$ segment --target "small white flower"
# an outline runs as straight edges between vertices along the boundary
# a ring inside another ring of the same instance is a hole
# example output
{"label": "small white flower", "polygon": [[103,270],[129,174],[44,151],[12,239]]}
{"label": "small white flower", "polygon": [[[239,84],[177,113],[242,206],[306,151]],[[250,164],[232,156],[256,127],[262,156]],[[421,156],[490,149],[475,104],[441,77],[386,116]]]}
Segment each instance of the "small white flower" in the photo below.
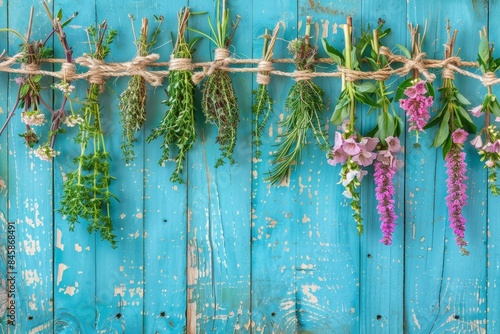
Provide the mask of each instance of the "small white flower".
{"label": "small white flower", "polygon": [[346,189],[345,191],[344,189],[343,196],[350,199],[353,197],[350,191]]}
{"label": "small white flower", "polygon": [[76,125],[84,124],[83,123],[84,121],[82,117],[79,115],[72,114],[64,119],[64,124],[68,126],[69,127],[73,127]]}
{"label": "small white flower", "polygon": [[35,156],[36,156],[42,160],[47,161],[51,161],[55,156],[60,154],[60,152],[56,151],[48,146],[49,145],[43,145],[45,146],[41,146],[34,150],[34,152]]}
{"label": "small white flower", "polygon": [[70,93],[74,90],[75,87],[74,86],[69,84],[69,82],[63,81],[54,84],[54,87],[58,89],[66,95]]}
{"label": "small white flower", "polygon": [[41,112],[38,110],[34,110],[32,111],[23,111],[21,115],[21,121],[27,125],[32,126],[39,126],[44,124],[46,120],[45,119],[45,115]]}

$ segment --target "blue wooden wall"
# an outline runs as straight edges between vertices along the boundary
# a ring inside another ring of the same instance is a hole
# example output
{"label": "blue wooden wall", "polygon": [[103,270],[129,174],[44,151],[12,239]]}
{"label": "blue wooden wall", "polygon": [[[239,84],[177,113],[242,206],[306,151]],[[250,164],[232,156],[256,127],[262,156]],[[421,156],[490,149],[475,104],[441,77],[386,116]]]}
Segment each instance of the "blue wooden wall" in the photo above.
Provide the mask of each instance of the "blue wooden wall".
{"label": "blue wooden wall", "polygon": [[[337,184],[340,168],[328,165],[323,152],[311,145],[285,185],[276,188],[264,182],[280,130],[277,122],[287,115],[283,103],[294,80],[284,77],[272,77],[269,89],[277,104],[266,129],[261,159],[253,159],[251,111],[251,91],[257,86],[252,73],[233,73],[240,111],[236,164],[213,168],[219,154],[215,127],[205,123],[200,107],[196,112],[198,139],[187,159],[184,184],[170,183],[171,163],[159,167],[160,142],[145,143],[145,138],[164,115],[165,90],[149,88],[148,120],[136,146],[137,159],[130,165],[123,164],[120,147],[121,133],[117,100],[129,79],[110,79],[102,99],[102,114],[116,182],[111,190],[119,197],[112,210],[119,248],[115,249],[87,231],[82,223],[72,233],[58,211],[64,174],[72,169],[77,147],[73,142],[74,130],[58,137],[57,148],[61,153],[52,164],[35,158],[19,137],[22,125],[17,114],[0,140],[0,317],[5,310],[7,279],[7,222],[16,223],[16,327],[6,325],[7,311],[0,322],[1,333],[404,333],[500,333],[500,231],[499,200],[487,192],[486,173],[473,148],[467,145],[469,203],[465,210],[470,256],[461,256],[447,221],[445,170],[441,151],[430,148],[435,129],[420,136],[421,147],[415,147],[415,136],[403,132],[405,166],[396,176],[396,212],[399,218],[392,246],[382,245],[372,178],[366,179],[361,192],[366,231],[359,237],[341,186]],[[397,43],[409,46],[408,23],[428,26],[423,49],[429,58],[442,59],[446,37],[446,18],[459,32],[457,42],[462,60],[476,60],[480,28],[488,26],[491,41],[500,43],[499,2],[483,0],[426,1],[420,0],[343,0],[329,1],[305,0],[229,0],[230,13],[243,17],[231,50],[237,58],[261,58],[263,41],[257,37],[283,20],[285,26],[276,45],[274,58],[288,58],[286,43],[304,32],[305,17],[312,14],[319,35],[341,50],[344,46],[341,25],[347,15],[353,16],[354,36],[381,17],[392,30],[385,44],[392,48]],[[108,60],[118,62],[130,60],[136,55],[128,14],[153,20],[153,14],[166,17],[156,50],[166,62],[172,50],[169,32],[176,30],[176,14],[183,5],[197,11],[215,12],[214,0],[168,1],[138,0],[53,0],[48,3],[55,10],[62,8],[66,15],[78,10],[79,16],[65,29],[76,56],[88,51],[85,27],[105,19],[120,33]],[[33,38],[41,38],[51,28],[39,0],[0,0],[0,26],[26,32],[29,7],[35,6]],[[16,96],[15,76],[0,72],[0,124],[5,120]],[[479,104],[486,89],[474,79],[457,76],[456,84],[473,105]],[[341,88],[339,79],[314,79],[326,92],[325,118],[331,115]],[[0,49],[11,55],[18,53],[18,38],[0,33]],[[198,45],[194,61],[211,61],[213,46],[206,39]],[[198,16],[189,21],[192,27],[208,32],[206,17]],[[77,83],[78,94],[83,98],[86,82]],[[57,58],[63,56],[57,40],[53,41]],[[374,119],[362,116],[366,129]],[[335,70],[331,65],[322,65],[321,71]],[[282,70],[293,71],[292,65],[281,65]],[[438,69],[435,88],[442,83]],[[335,129],[330,125],[330,139]]]}

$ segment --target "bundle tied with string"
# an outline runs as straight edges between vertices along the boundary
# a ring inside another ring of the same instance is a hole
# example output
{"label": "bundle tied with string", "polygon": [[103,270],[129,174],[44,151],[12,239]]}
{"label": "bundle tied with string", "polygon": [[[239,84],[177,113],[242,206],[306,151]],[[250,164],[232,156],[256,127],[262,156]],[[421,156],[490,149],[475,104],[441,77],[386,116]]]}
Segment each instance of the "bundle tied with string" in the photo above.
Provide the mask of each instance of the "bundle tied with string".
{"label": "bundle tied with string", "polygon": [[[231,164],[235,163],[233,156],[236,140],[238,120],[238,107],[237,100],[229,72],[225,68],[230,62],[230,53],[228,49],[224,48],[217,48],[215,51],[215,59],[211,66],[203,69],[203,76],[207,76],[202,92],[202,109],[208,122],[217,126],[218,130],[216,141],[220,145],[221,157],[216,161],[215,168],[224,164],[226,159]],[[200,73],[193,75],[193,82],[197,83]]]}
{"label": "bundle tied with string", "polygon": [[295,82],[289,92],[285,103],[285,107],[289,114],[285,119],[279,122],[279,126],[284,128],[278,148],[273,154],[272,168],[265,179],[272,184],[284,184],[288,182],[292,166],[298,164],[303,149],[309,142],[308,136],[311,133],[320,149],[328,152],[329,146],[323,128],[321,114],[325,108],[323,98],[325,92],[313,81],[317,52],[317,47],[310,45],[310,33],[311,17],[307,17],[306,36],[297,38],[289,43],[288,50],[292,54],[296,68],[293,74]]}

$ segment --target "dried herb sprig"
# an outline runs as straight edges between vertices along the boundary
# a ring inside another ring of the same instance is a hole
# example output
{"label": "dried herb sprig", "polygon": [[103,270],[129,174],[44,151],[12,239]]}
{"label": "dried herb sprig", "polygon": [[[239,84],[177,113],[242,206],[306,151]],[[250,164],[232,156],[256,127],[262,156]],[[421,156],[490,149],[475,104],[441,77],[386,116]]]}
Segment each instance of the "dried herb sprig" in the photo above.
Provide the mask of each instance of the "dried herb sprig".
{"label": "dried herb sprig", "polygon": [[[81,112],[85,121],[79,125],[79,131],[74,141],[80,145],[80,156],[74,159],[77,169],[66,174],[66,179],[63,184],[63,194],[61,198],[61,205],[60,212],[70,224],[70,230],[74,230],[75,224],[81,220],[86,220],[90,223],[87,229],[89,233],[99,232],[102,238],[109,241],[113,247],[117,247],[110,213],[111,199],[117,197],[110,192],[111,181],[115,179],[110,173],[110,156],[106,149],[104,132],[102,128],[101,113],[99,102],[99,95],[101,91],[101,84],[91,78],[90,86],[87,92],[87,96]],[[88,27],[87,31],[91,52],[87,55],[97,60],[103,60],[110,53],[110,46],[117,34],[116,30],[109,30],[106,20],[101,25]]]}
{"label": "dried herb sprig", "polygon": [[[178,28],[176,41],[171,58],[171,69],[169,73],[169,83],[167,89],[167,94],[168,98],[163,102],[168,108],[160,124],[152,132],[146,141],[151,142],[159,137],[163,137],[163,142],[161,146],[163,153],[159,163],[161,164],[165,161],[171,158],[172,152],[176,154],[174,158],[176,166],[170,178],[172,182],[182,183],[184,181],[180,177],[187,154],[192,147],[197,137],[195,126],[195,122],[194,113],[195,109],[194,84],[192,81],[192,71],[189,67],[194,45],[198,39],[194,39],[188,44],[185,38],[185,32],[190,14],[190,9],[187,7],[180,11],[178,15]],[[176,60],[185,61],[185,67],[176,69],[172,66]]]}
{"label": "dried herb sprig", "polygon": [[[482,104],[470,110],[474,116],[478,117],[484,114],[484,125],[476,138],[471,142],[476,148],[481,158],[485,163],[484,168],[488,169],[488,182],[491,193],[495,196],[500,195],[500,188],[497,184],[497,171],[500,166],[500,135],[496,125],[491,123],[491,115],[496,116],[496,121],[500,120],[500,104],[497,97],[493,92],[491,85],[487,85],[487,92],[483,100]],[[494,46],[489,42],[486,27],[480,33],[481,40],[479,45],[478,58],[479,66],[481,71],[485,77],[495,78],[495,72],[500,69],[500,58],[494,60],[493,56]]]}
{"label": "dried herb sprig", "polygon": [[[329,147],[326,134],[323,129],[321,114],[325,107],[323,99],[324,94],[323,90],[307,76],[296,78],[296,82],[291,88],[285,103],[285,108],[291,113],[287,118],[280,122],[280,126],[285,128],[284,132],[279,136],[281,141],[277,150],[273,155],[273,167],[264,181],[274,184],[278,184],[284,182],[291,172],[291,167],[300,161],[302,151],[306,146],[308,142],[308,133],[311,131],[320,149],[326,152]],[[289,52],[293,55],[294,62],[296,67],[299,72],[310,72],[314,70],[317,54],[317,47],[310,44],[310,35],[311,17],[307,17],[305,35],[294,40],[289,43],[288,48]]]}
{"label": "dried herb sprig", "polygon": [[[274,102],[270,96],[268,91],[269,75],[269,71],[263,71],[258,73],[257,79],[258,85],[257,89],[252,92],[254,99],[252,106],[252,112],[254,116],[253,137],[253,143],[255,147],[255,158],[259,159],[262,153],[260,149],[261,141],[261,136],[269,118],[273,111],[273,106]],[[274,46],[281,23],[280,21],[276,26],[271,37],[268,34],[267,28],[264,35],[264,41],[263,54],[261,63],[265,64],[270,62],[272,58]]]}
{"label": "dried herb sprig", "polygon": [[[364,176],[368,172],[362,169],[372,164],[377,155],[374,151],[380,139],[362,135],[356,128],[357,112],[357,104],[362,103],[373,108],[381,108],[380,104],[372,98],[372,94],[378,89],[373,83],[367,82],[361,84],[347,79],[345,74],[342,78],[342,89],[331,120],[336,125],[342,124],[343,133],[337,132],[335,136],[335,143],[329,156],[328,162],[333,165],[342,164],[339,183],[343,185],[345,189],[343,195],[350,200],[350,204],[357,227],[358,234],[362,234],[364,229],[361,211],[361,197],[358,189]],[[357,47],[353,48],[352,37],[352,18],[348,16],[346,24],[340,26],[344,31],[344,38],[345,48],[343,53],[330,46],[324,38],[323,45],[327,53],[339,66],[343,66],[348,70],[360,70],[361,59],[359,59],[367,45],[367,40],[361,40]]]}
{"label": "dried herb sprig", "polygon": [[[127,87],[120,96],[118,105],[122,126],[122,142],[120,146],[122,150],[126,165],[135,159],[135,155],[133,150],[134,144],[136,140],[135,135],[142,127],[146,120],[146,104],[147,100],[146,85],[146,80],[141,75],[133,75],[130,80]],[[132,29],[134,36],[134,40],[137,50],[137,56],[147,56],[156,43],[163,17],[155,17],[157,22],[159,22],[157,27],[150,38],[148,40],[148,19],[143,17],[139,38],[135,37],[134,17],[129,14],[132,24]]]}
{"label": "dried herb sprig", "polygon": [[[450,226],[455,234],[457,244],[464,255],[469,254],[465,247],[467,243],[464,239],[465,226],[466,220],[463,216],[462,211],[467,202],[466,186],[465,181],[467,179],[466,174],[465,152],[463,150],[463,144],[466,140],[468,135],[476,132],[476,128],[465,107],[471,103],[458,91],[454,84],[454,77],[452,73],[445,73],[443,76],[443,85],[440,89],[441,95],[441,109],[438,114],[434,116],[426,126],[425,129],[435,126],[439,127],[433,142],[434,147],[442,147],[443,153],[443,157],[446,163],[448,177],[447,182],[448,195],[446,199],[449,215]],[[450,27],[448,23],[447,27],[448,35],[448,40],[445,46],[445,60],[454,56],[454,49],[457,33],[457,29],[450,35]]]}
{"label": "dried herb sprig", "polygon": [[[231,78],[228,72],[216,67],[209,74],[207,79],[203,85],[201,105],[207,121],[217,126],[218,130],[218,134],[216,140],[220,146],[221,156],[216,162],[215,167],[219,167],[225,163],[226,158],[231,165],[235,163],[233,154],[237,138],[238,114],[238,105]],[[208,19],[209,24],[213,37],[198,30],[191,29],[209,39],[216,45],[215,56],[214,62],[219,63],[224,62],[229,55],[229,48],[240,20],[238,15],[237,20],[233,26],[232,33],[229,34],[230,27],[229,10],[225,5],[225,0],[221,1],[217,0],[216,27],[215,29],[209,17]]]}

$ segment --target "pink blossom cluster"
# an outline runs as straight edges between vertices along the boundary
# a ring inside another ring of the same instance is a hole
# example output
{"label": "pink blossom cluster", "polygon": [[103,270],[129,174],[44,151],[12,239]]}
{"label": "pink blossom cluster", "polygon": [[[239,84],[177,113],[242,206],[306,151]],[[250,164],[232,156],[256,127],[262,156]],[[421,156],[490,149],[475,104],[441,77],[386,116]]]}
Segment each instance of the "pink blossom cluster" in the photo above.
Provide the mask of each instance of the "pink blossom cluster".
{"label": "pink blossom cluster", "polygon": [[419,81],[413,86],[406,88],[404,94],[409,97],[405,99],[399,99],[400,107],[405,110],[408,118],[409,126],[409,131],[416,131],[423,132],[425,126],[430,118],[429,108],[433,105],[433,96],[426,96],[427,91],[425,87],[425,81]]}
{"label": "pink blossom cluster", "polygon": [[331,159],[328,159],[328,163],[335,166],[337,163],[343,164],[347,161],[348,157],[352,157],[350,159],[361,167],[366,167],[372,164],[377,155],[374,151],[379,141],[379,138],[363,137],[358,143],[356,136],[351,136],[345,140],[340,132],[335,132],[335,143],[331,153]]}
{"label": "pink blossom cluster", "polygon": [[395,214],[394,199],[395,188],[393,182],[393,178],[397,170],[401,168],[404,163],[396,158],[397,153],[401,150],[400,139],[390,136],[386,138],[387,150],[380,150],[377,155],[377,159],[374,165],[375,168],[374,179],[376,186],[376,198],[378,202],[377,208],[380,218],[383,237],[380,241],[387,245],[392,245],[392,236],[395,226],[395,220],[399,217]]}
{"label": "pink blossom cluster", "polygon": [[467,203],[468,198],[466,193],[467,187],[465,183],[467,179],[466,172],[466,168],[467,164],[465,162],[466,154],[462,150],[462,145],[465,141],[464,137],[467,133],[461,129],[457,129],[452,135],[453,144],[452,147],[445,158],[448,178],[447,181],[447,193],[446,202],[449,214],[450,226],[453,230],[457,244],[466,255],[466,251],[464,248],[467,244],[464,238],[466,220],[464,217],[462,212],[464,207]]}

